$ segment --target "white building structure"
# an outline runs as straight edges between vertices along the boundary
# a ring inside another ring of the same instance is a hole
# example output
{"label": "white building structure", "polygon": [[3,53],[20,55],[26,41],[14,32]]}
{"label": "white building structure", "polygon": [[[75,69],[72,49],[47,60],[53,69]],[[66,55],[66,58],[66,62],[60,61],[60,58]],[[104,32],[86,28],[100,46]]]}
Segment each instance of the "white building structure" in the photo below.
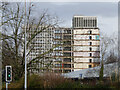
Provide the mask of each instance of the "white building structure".
{"label": "white building structure", "polygon": [[49,50],[53,48],[53,43],[54,31],[54,27],[50,26],[49,27],[47,26],[38,26],[40,27],[36,29],[36,26],[34,25],[33,24],[29,32],[28,37],[29,39],[36,34],[35,38],[32,40],[29,46],[30,46],[28,49],[28,53],[30,50],[30,53],[28,57],[28,62],[29,62],[35,58],[38,58],[36,57],[41,56],[40,58],[36,59],[37,60],[33,62],[30,68],[31,68],[31,72],[38,73],[44,70],[45,66],[52,62],[53,60],[52,52],[53,54],[53,52]]}
{"label": "white building structure", "polygon": [[[47,26],[42,26],[37,29],[33,25],[29,33],[28,38],[31,38],[34,33],[41,31],[39,34],[37,34],[30,44],[30,46],[27,50],[31,50],[28,60],[30,61],[35,58],[42,54],[43,54],[48,51],[54,47],[53,52],[45,53],[47,54],[40,56],[42,57],[37,59],[39,60],[33,64],[37,67],[30,67],[34,69],[30,72],[34,72],[38,73],[41,72],[41,68],[44,68],[45,64],[49,63],[48,61],[54,62],[53,65],[54,66],[53,70],[54,72],[58,72],[65,73],[79,70],[84,69],[91,68],[99,65],[100,63],[100,42],[99,38],[100,34],[99,29],[97,26],[97,17],[93,16],[74,16],[72,22],[73,23],[72,28],[57,28],[50,26],[52,27],[47,28],[42,31],[41,30]],[[34,68],[37,68],[35,71]]]}
{"label": "white building structure", "polygon": [[89,16],[74,16],[73,19],[73,40],[74,42],[73,47],[74,45],[73,49],[74,65],[74,71],[75,71],[88,68],[94,67],[98,65],[99,65],[100,59],[99,61],[100,57],[100,51],[99,47],[100,43],[99,36],[100,36],[99,29],[97,26],[97,17],[91,16],[93,17]]}

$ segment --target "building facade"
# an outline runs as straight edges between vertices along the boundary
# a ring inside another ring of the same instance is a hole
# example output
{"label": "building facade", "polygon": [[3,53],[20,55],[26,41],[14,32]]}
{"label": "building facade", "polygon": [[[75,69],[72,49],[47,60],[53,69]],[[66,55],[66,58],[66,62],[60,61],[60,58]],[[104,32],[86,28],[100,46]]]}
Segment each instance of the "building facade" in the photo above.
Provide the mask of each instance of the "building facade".
{"label": "building facade", "polygon": [[[30,46],[29,49],[33,48],[29,56],[29,60],[31,60],[36,57],[44,53],[46,53],[47,54],[42,55],[41,59],[40,57],[37,63],[36,61],[35,64],[38,69],[33,72],[39,73],[42,70],[40,69],[45,67],[45,65],[49,64],[49,61],[52,62],[51,68],[52,71],[58,73],[58,72],[63,73],[65,73],[79,70],[93,67],[98,66],[100,63],[100,38],[99,40],[100,34],[99,29],[97,26],[97,17],[91,16],[73,16],[72,23],[72,28],[60,28],[50,27],[45,29],[35,37],[32,41]],[[34,28],[32,28],[29,34],[29,38],[31,38],[31,34],[35,33],[36,29]],[[48,52],[52,47],[53,49],[54,50],[48,53],[45,52]],[[44,27],[40,27],[36,30],[39,31]],[[33,67],[31,66],[31,68],[35,68]]]}
{"label": "building facade", "polygon": [[73,46],[73,50],[74,66],[74,71],[75,71],[88,68],[94,67],[99,65],[100,63],[100,42],[99,35],[100,37],[99,28],[97,26],[97,18],[92,16],[93,17],[85,16],[74,16],[73,19],[73,43],[74,41]]}
{"label": "building facade", "polygon": [[50,49],[53,48],[53,44],[54,32],[54,27],[50,26],[49,27],[45,26],[41,26],[37,28],[36,28],[35,24],[34,26],[32,26],[28,34],[28,40],[27,40],[28,42],[30,38],[31,39],[36,33],[36,36],[32,40],[29,45],[28,50],[29,55],[28,58],[28,62],[29,62],[34,59],[37,58],[37,59],[33,61],[30,67],[31,72],[30,70],[30,72],[36,73],[43,72],[47,69],[50,69],[52,66],[51,62],[53,62],[53,51]]}
{"label": "building facade", "polygon": [[72,45],[73,41],[72,40],[72,29],[70,28],[56,28],[55,30],[54,45],[55,46],[57,47],[55,48],[54,49],[54,67],[55,65],[54,70],[54,72],[59,72],[64,73],[73,71],[73,60],[72,55],[73,57],[73,53],[72,50],[73,52]]}

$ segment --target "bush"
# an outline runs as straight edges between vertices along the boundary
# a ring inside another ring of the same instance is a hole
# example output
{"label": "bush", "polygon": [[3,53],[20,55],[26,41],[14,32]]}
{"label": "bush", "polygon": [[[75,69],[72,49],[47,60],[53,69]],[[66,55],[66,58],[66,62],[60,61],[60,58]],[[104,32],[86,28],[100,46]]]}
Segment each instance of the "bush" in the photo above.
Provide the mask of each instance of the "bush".
{"label": "bush", "polygon": [[[29,76],[28,77],[27,87],[30,88],[57,88],[55,87],[66,82],[71,82],[71,80],[66,79],[62,76],[60,74],[50,73],[44,73],[43,75],[39,75],[33,74]],[[24,77],[19,80],[20,81],[13,82],[9,84],[9,88],[24,88]]]}
{"label": "bush", "polygon": [[66,82],[70,82],[72,81],[65,78],[59,74],[51,73],[45,73],[43,77],[44,79],[44,87],[47,88],[54,88],[59,85]]}
{"label": "bush", "polygon": [[44,88],[43,85],[44,87],[44,82],[42,78],[38,75],[32,74],[34,75],[29,76],[28,79],[28,86],[26,87],[31,88]]}
{"label": "bush", "polygon": [[11,88],[24,88],[24,78],[22,77],[19,81],[11,82],[8,87]]}
{"label": "bush", "polygon": [[94,88],[92,87],[91,86],[86,84],[82,84],[82,83],[78,81],[76,82],[72,81],[74,82],[65,82],[60,85],[57,86],[57,88]]}
{"label": "bush", "polygon": [[62,83],[56,86],[55,88],[73,88],[73,83],[71,82],[65,82],[63,83]]}
{"label": "bush", "polygon": [[[70,79],[65,78],[59,74],[51,73],[45,73],[42,75],[35,75],[35,74],[28,76],[28,79],[27,86],[29,89],[34,88],[42,88],[40,89],[44,88],[42,89],[53,88],[105,88],[110,89],[108,88],[114,87],[112,88],[117,87],[115,86],[119,84],[115,83],[115,84],[111,86],[109,82],[108,84],[106,83],[90,84],[91,83],[93,83],[94,79],[93,81],[89,81],[89,83],[82,83],[81,81],[74,81]],[[20,90],[22,90],[24,87],[24,77],[22,77],[19,81],[13,82],[9,84],[9,88],[18,88],[16,89],[20,88]],[[5,88],[5,84],[4,87],[2,88]]]}

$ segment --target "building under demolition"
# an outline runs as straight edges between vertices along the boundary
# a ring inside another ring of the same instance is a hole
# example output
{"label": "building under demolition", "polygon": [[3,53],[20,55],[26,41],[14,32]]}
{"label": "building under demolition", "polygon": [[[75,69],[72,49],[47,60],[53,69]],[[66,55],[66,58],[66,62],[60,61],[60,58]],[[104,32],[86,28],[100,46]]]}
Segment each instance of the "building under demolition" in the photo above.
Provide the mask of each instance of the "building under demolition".
{"label": "building under demolition", "polygon": [[100,59],[100,47],[99,49],[100,42],[99,35],[100,37],[99,28],[97,26],[97,18],[92,16],[93,17],[87,16],[74,16],[73,19],[73,43],[74,41],[73,46],[73,50],[74,66],[74,71],[88,68],[94,67],[98,65],[99,65]]}
{"label": "building under demolition", "polygon": [[60,29],[55,29],[55,30],[54,45],[57,46],[55,45],[60,45],[54,49],[54,59],[55,57],[54,63],[54,67],[55,65],[54,70],[56,72],[60,72],[64,73],[73,71],[74,70],[73,67],[73,36],[72,31],[74,31],[70,28],[58,28]]}
{"label": "building under demolition", "polygon": [[[41,61],[34,64],[38,64],[37,65],[38,70],[35,70],[36,74],[37,73],[41,70],[39,69],[43,67],[46,65],[44,64],[40,64],[43,62],[49,63],[47,62],[50,61],[52,62],[51,70],[55,72],[65,73],[78,70],[85,69],[97,66],[100,64],[100,42],[99,35],[100,37],[99,29],[97,26],[97,18],[92,16],[74,16],[72,20],[73,26],[72,24],[72,28],[57,28],[51,27],[47,28],[37,35],[33,41],[32,40],[31,46],[33,46],[34,50],[33,49],[29,57],[29,61],[30,60],[34,57],[37,57],[37,55],[42,54],[48,51],[52,48],[54,47],[53,51],[47,53],[38,60],[38,61]],[[29,34],[35,33],[33,28],[32,30],[31,28],[31,33]],[[37,29],[40,30],[41,28]]]}
{"label": "building under demolition", "polygon": [[47,69],[46,68],[48,69],[48,72],[51,67],[52,69],[53,55],[53,51],[50,49],[53,48],[54,31],[55,30],[54,27],[50,26],[49,27],[47,26],[42,26],[38,28],[37,29],[35,25],[33,26],[32,26],[28,34],[28,38],[29,38],[28,40],[33,37],[36,33],[36,35],[32,41],[31,40],[30,47],[28,49],[28,53],[30,53],[28,57],[28,62],[29,62],[34,59],[36,58],[38,59],[34,60],[34,63],[33,61],[30,67],[31,72],[36,73],[43,72]]}

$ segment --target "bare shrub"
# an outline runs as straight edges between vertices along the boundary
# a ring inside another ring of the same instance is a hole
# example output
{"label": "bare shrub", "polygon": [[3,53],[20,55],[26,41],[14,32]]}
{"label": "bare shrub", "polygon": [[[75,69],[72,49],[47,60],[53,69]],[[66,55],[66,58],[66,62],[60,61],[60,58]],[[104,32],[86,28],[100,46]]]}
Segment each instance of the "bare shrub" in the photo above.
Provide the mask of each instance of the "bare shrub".
{"label": "bare shrub", "polygon": [[66,78],[65,78],[59,74],[57,73],[58,74],[54,73],[45,73],[43,77],[44,81],[44,87],[47,88],[55,88],[57,86],[66,82],[71,82],[71,80],[70,80]]}
{"label": "bare shrub", "polygon": [[[29,76],[28,75],[28,80],[27,87],[30,88],[55,88],[60,85],[66,83],[72,83],[72,80],[70,80],[66,78],[65,78],[59,74],[53,73],[45,73],[42,75],[33,74]],[[18,81],[12,82],[10,85],[9,83],[9,88],[24,88],[24,77],[22,78]],[[6,86],[2,87],[5,88],[5,87]]]}

